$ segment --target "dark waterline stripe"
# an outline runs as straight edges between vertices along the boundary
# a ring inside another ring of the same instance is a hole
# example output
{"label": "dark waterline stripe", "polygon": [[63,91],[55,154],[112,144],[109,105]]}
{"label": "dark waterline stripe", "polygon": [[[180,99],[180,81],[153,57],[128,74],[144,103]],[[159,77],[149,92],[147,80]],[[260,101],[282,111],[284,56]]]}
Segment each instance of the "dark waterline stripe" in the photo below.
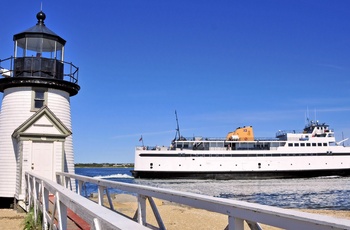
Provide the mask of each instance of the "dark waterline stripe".
{"label": "dark waterline stripe", "polygon": [[327,152],[329,153],[293,153],[273,154],[194,154],[180,153],[176,154],[160,153],[140,153],[139,156],[142,157],[283,157],[288,156],[286,157],[307,156],[350,156],[350,153],[333,153]]}

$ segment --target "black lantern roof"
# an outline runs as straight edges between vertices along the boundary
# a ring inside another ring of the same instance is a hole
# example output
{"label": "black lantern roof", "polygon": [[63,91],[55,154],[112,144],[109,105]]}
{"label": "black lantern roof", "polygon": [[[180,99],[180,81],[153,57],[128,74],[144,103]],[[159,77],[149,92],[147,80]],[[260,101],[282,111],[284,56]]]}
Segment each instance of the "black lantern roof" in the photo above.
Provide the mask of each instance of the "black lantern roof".
{"label": "black lantern roof", "polygon": [[[23,38],[43,38],[56,41],[63,45],[64,46],[66,42],[65,40],[46,27],[44,23],[46,16],[44,12],[40,11],[36,16],[38,20],[38,21],[36,25],[20,33],[14,35],[13,38],[14,41]],[[29,45],[28,49],[29,47],[30,49],[30,44],[26,44]]]}

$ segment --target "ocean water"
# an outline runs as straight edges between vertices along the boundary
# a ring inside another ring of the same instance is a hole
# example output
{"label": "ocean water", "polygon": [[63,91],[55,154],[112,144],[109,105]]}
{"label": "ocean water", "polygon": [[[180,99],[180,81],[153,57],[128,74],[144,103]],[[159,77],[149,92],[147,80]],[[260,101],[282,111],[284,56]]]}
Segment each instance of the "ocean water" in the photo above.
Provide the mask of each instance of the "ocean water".
{"label": "ocean water", "polygon": [[[134,179],[131,174],[131,168],[76,168],[76,174],[114,181],[151,186],[201,194],[217,197],[244,201],[286,208],[326,209],[339,210],[350,210],[350,177],[339,177],[335,176],[310,178],[304,179],[280,179],[258,180],[196,180],[174,179],[169,180],[151,179]],[[97,192],[97,185],[86,184],[86,196]],[[110,193],[126,193],[123,191],[115,190],[111,190]]]}

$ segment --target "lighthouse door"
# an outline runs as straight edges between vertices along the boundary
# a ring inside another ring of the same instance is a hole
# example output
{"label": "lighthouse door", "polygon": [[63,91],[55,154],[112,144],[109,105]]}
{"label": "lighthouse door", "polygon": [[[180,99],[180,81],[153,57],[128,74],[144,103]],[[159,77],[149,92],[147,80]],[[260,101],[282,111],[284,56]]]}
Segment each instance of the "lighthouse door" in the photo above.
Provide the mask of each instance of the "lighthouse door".
{"label": "lighthouse door", "polygon": [[53,159],[53,142],[33,142],[32,148],[32,152],[31,171],[33,172],[48,179],[53,180],[53,172],[54,168]]}

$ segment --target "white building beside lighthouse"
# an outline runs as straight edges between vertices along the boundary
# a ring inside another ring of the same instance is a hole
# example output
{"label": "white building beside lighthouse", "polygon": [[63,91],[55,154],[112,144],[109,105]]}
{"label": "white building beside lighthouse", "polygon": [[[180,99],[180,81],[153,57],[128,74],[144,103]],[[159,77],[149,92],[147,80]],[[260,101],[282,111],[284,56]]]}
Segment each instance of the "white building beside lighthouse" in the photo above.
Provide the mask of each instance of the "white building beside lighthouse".
{"label": "white building beside lighthouse", "polygon": [[70,97],[76,95],[80,88],[78,84],[78,68],[72,64],[64,61],[64,48],[66,41],[46,27],[44,23],[45,15],[42,11],[37,14],[38,21],[36,25],[20,33],[14,35],[14,55],[9,58],[0,60],[0,72],[2,76],[0,80],[0,90],[3,94],[0,116],[0,199],[24,200],[24,173],[29,170],[52,180],[55,180],[55,171],[74,173],[74,161],[70,101]]}

